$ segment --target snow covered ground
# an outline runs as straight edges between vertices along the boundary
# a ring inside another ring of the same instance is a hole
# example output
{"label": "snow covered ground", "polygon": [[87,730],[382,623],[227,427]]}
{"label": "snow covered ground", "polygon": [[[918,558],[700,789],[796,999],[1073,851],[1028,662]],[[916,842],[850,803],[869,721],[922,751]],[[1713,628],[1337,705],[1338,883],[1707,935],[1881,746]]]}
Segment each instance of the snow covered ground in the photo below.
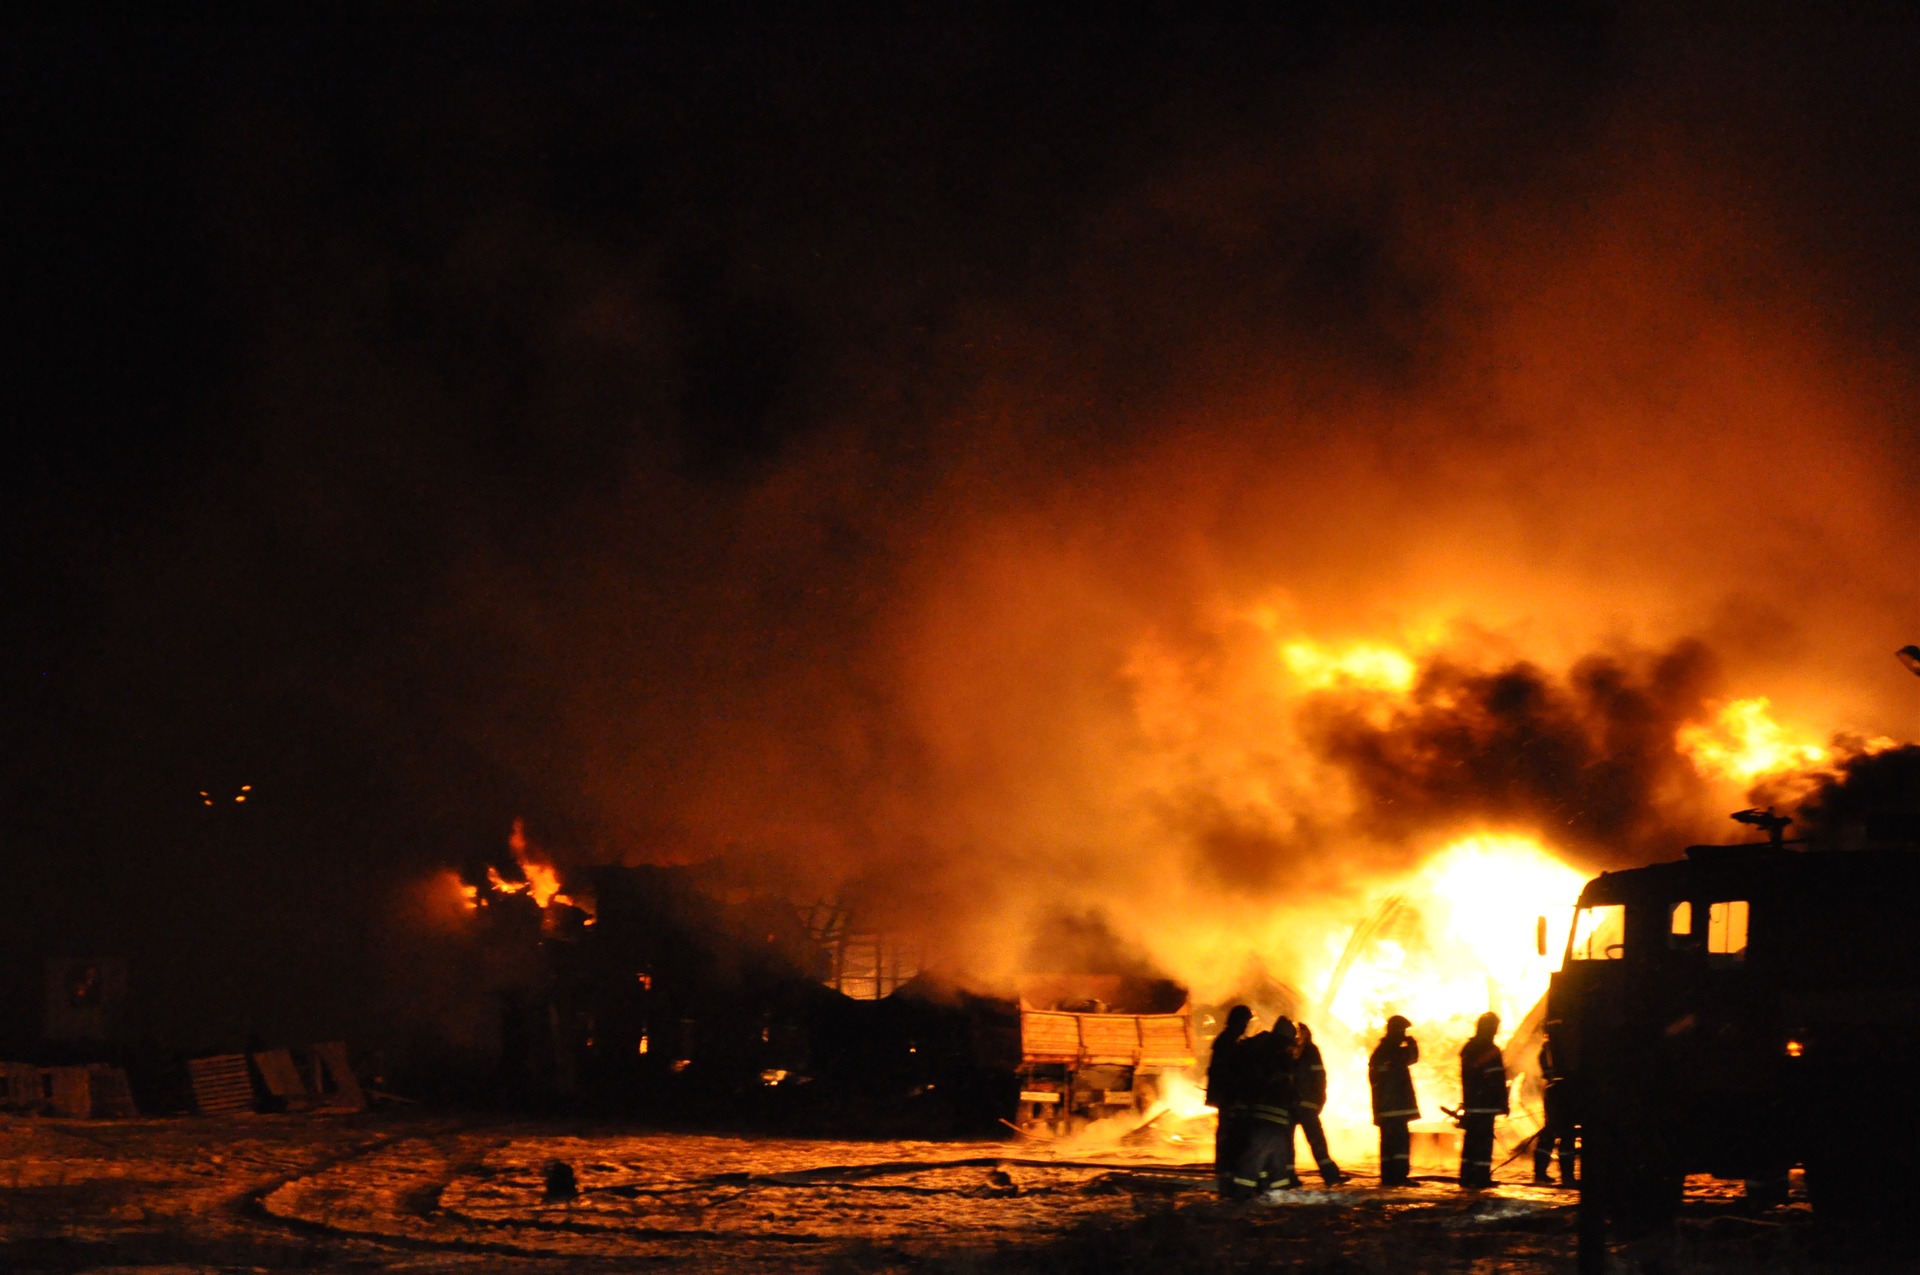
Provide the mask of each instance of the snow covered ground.
{"label": "snow covered ground", "polygon": [[[1365,1175],[1341,1189],[1288,1192],[1268,1206],[1220,1205],[1195,1142],[1134,1145],[813,1141],[644,1132],[591,1125],[375,1115],[325,1118],[286,1116],[93,1122],[0,1118],[0,1269],[11,1271],[443,1271],[582,1272],[664,1267],[721,1272],[1238,1270],[1297,1264],[1328,1270],[1571,1270],[1573,1194],[1520,1184],[1522,1165],[1495,1191],[1467,1195],[1440,1178],[1384,1193]],[[1689,1270],[1801,1263],[1808,1229],[1801,1203],[1749,1220],[1734,1210],[1727,1187],[1698,1179],[1680,1237]],[[564,1164],[578,1194],[556,1198],[547,1185]]]}

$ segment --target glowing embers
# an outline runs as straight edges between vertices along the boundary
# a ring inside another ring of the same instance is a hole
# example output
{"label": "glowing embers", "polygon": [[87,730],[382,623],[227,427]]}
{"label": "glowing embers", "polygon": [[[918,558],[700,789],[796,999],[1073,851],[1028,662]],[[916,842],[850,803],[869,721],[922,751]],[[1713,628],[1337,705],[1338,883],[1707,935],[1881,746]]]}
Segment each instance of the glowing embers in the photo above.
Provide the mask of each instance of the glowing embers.
{"label": "glowing embers", "polygon": [[1830,762],[1831,752],[1808,735],[1797,735],[1772,718],[1769,698],[1754,697],[1726,703],[1710,725],[1686,725],[1677,732],[1676,745],[1702,774],[1749,784],[1767,775],[1818,769]]}
{"label": "glowing embers", "polygon": [[[241,785],[231,800],[231,804],[245,804],[249,799],[252,789],[252,784]],[[200,790],[199,795],[202,799],[204,806],[209,807],[225,803],[213,796],[209,790]]]}

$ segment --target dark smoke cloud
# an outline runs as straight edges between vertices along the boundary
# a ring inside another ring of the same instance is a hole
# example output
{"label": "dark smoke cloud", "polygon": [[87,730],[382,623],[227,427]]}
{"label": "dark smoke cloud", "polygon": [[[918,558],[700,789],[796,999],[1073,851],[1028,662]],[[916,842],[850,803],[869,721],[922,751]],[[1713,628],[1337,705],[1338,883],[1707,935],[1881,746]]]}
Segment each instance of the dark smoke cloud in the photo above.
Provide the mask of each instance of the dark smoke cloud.
{"label": "dark smoke cloud", "polygon": [[[1572,6],[1524,20],[1309,18],[1275,27],[1018,38],[998,30],[445,29],[423,21],[328,31],[41,33],[8,56],[35,108],[10,136],[24,200],[32,363],[20,418],[39,442],[9,470],[11,734],[19,815],[39,875],[32,906],[91,943],[166,947],[164,919],[124,922],[168,897],[250,952],[308,933],[268,983],[322,986],[388,922],[353,901],[502,844],[516,814],[564,856],[664,861],[723,856],[801,891],[861,880],[875,910],[963,921],[1017,954],[1027,898],[1138,937],[1168,880],[1265,899],[1336,886],[1345,821],[1291,791],[1287,761],[1262,754],[1258,641],[1220,615],[1281,594],[1288,624],[1327,638],[1387,633],[1445,610],[1507,637],[1502,659],[1441,661],[1395,735],[1328,709],[1316,757],[1355,783],[1370,838],[1487,814],[1557,824],[1599,859],[1659,842],[1676,771],[1660,735],[1707,696],[1693,634],[1721,661],[1717,695],[1758,694],[1872,734],[1895,731],[1864,655],[1915,640],[1917,555],[1904,526],[1920,483],[1906,354],[1920,328],[1907,27],[1662,26]],[[222,831],[182,884],[175,851],[200,835],[170,803],[217,782],[253,782],[273,822]],[[1146,727],[1131,669],[1152,634],[1183,693]]]}
{"label": "dark smoke cloud", "polygon": [[1706,719],[1719,681],[1715,658],[1698,642],[1687,642],[1634,662],[1594,656],[1577,663],[1562,679],[1526,662],[1484,671],[1442,663],[1424,669],[1405,707],[1376,722],[1355,705],[1334,700],[1308,707],[1306,734],[1322,757],[1345,773],[1357,788],[1360,830],[1400,845],[1437,829],[1471,830],[1490,823],[1538,832],[1587,862],[1628,863],[1670,853],[1698,827],[1706,786],[1674,741],[1681,726]]}
{"label": "dark smoke cloud", "polygon": [[1145,952],[1130,938],[1115,932],[1107,918],[1097,912],[1059,911],[1043,917],[1035,928],[1027,948],[1021,958],[1022,968],[1039,973],[1116,975],[1134,977],[1150,977],[1158,972]]}
{"label": "dark smoke cloud", "polygon": [[1837,773],[1823,779],[1798,807],[1793,835],[1805,835],[1842,846],[1887,845],[1920,848],[1920,746],[1908,745],[1850,757],[1840,766]]}

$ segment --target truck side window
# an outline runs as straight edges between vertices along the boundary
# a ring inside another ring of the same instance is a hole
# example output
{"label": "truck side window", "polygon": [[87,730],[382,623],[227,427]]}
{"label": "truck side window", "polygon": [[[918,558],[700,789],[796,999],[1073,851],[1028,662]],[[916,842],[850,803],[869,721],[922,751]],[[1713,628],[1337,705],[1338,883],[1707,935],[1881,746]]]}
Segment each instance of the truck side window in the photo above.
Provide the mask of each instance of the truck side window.
{"label": "truck side window", "polygon": [[1574,960],[1617,960],[1624,956],[1625,908],[1621,903],[1582,907],[1577,910],[1569,956]]}
{"label": "truck side window", "polygon": [[1693,913],[1690,901],[1681,901],[1669,905],[1670,921],[1668,947],[1675,949],[1685,949],[1693,946]]}
{"label": "truck side window", "polygon": [[1746,955],[1749,912],[1748,901],[1713,902],[1709,905],[1707,946],[1709,965],[1723,967],[1743,964]]}

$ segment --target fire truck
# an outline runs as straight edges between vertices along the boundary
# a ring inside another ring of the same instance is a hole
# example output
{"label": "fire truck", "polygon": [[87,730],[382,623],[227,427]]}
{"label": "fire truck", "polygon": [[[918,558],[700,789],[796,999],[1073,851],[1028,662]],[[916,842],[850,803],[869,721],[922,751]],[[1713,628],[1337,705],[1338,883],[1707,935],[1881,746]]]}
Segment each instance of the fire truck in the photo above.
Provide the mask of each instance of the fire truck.
{"label": "fire truck", "polygon": [[1548,1030],[1576,1110],[1582,1146],[1581,1248],[1584,1268],[1599,1260],[1608,1231],[1630,1240],[1672,1220],[1688,1173],[1745,1180],[1752,1196],[1784,1198],[1788,1172],[1801,1166],[1817,1219],[1869,1233],[1902,1210],[1920,1127],[1920,855],[1905,846],[1823,851],[1784,840],[1770,811],[1734,816],[1768,829],[1768,842],[1688,847],[1682,860],[1599,875],[1580,894],[1565,957],[1548,993]]}

